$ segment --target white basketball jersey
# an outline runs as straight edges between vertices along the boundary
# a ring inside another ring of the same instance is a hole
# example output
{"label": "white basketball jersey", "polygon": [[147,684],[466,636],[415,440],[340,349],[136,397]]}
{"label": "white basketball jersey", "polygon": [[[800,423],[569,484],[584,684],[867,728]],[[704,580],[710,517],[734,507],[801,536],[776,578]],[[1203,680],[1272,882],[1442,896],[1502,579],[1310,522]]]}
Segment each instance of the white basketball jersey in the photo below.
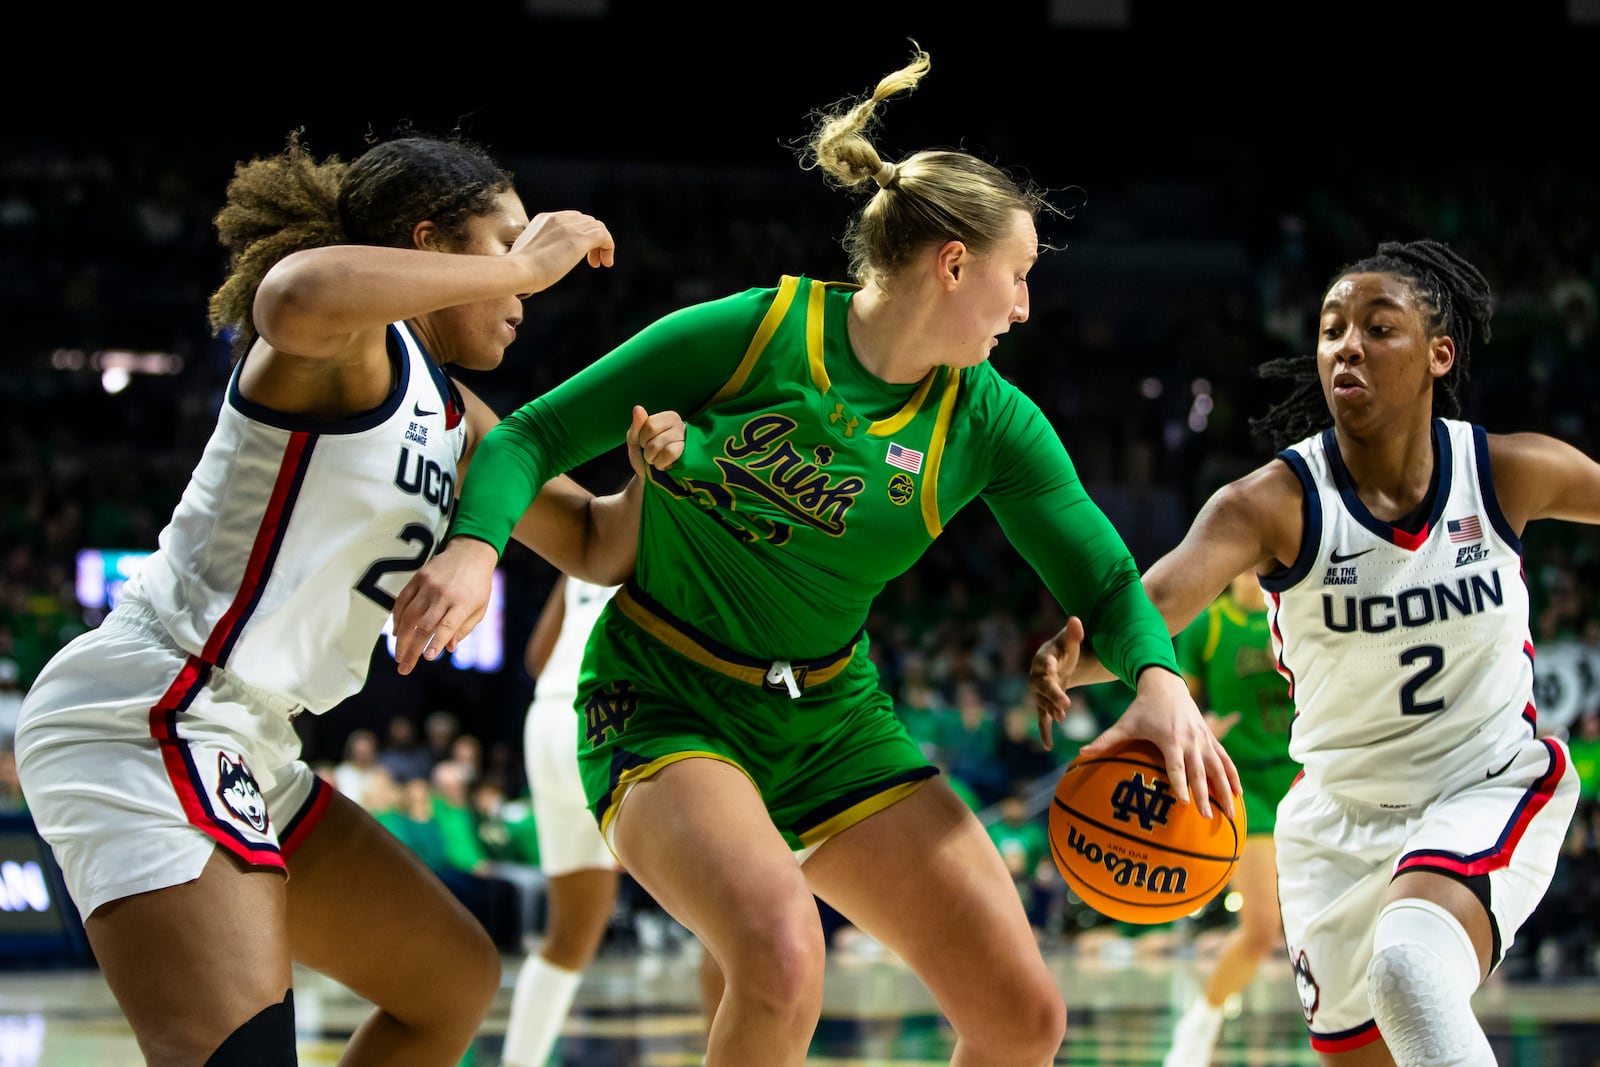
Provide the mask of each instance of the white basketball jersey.
{"label": "white basketball jersey", "polygon": [[1414,535],[1374,517],[1359,500],[1330,428],[1278,454],[1295,471],[1306,495],[1305,531],[1299,556],[1288,570],[1264,578],[1278,667],[1289,681],[1296,709],[1289,754],[1302,765],[1308,782],[1333,793],[1385,806],[1404,807],[1429,801],[1448,775],[1480,762],[1488,773],[1534,731],[1533,672],[1528,596],[1518,536],[1508,527],[1493,491],[1484,429],[1464,422],[1437,419],[1433,422],[1438,481],[1429,518]]}
{"label": "white basketball jersey", "polygon": [[322,713],[362,688],[376,640],[404,583],[429,558],[451,515],[466,431],[460,394],[401,322],[389,328],[388,346],[398,385],[381,407],[334,423],[274,412],[241,396],[238,364],[212,434],[155,552],[124,588],[125,597],[151,606],[181,648],[259,688],[285,697],[313,712]]}
{"label": "white basketball jersey", "polygon": [[535,697],[541,704],[552,702],[570,707],[576,696],[581,664],[589,636],[602,610],[619,587],[594,585],[568,575],[564,584],[564,613],[561,627],[546,664],[536,680]]}

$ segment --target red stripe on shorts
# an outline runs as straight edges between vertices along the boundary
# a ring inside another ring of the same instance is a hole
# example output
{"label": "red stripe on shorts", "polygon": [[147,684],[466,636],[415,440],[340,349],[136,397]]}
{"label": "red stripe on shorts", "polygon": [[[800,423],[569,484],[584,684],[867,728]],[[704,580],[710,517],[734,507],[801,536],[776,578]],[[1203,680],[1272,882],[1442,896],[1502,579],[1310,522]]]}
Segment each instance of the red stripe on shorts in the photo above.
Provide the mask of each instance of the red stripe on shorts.
{"label": "red stripe on shorts", "polygon": [[1545,741],[1545,746],[1552,757],[1550,769],[1534,783],[1493,850],[1466,861],[1460,861],[1431,850],[1404,858],[1397,868],[1397,873],[1416,867],[1448,870],[1464,876],[1473,876],[1504,868],[1508,865],[1518,843],[1532,820],[1552,797],[1566,770],[1566,759],[1560,746]]}
{"label": "red stripe on shorts", "polygon": [[177,732],[177,715],[192,702],[204,683],[210,667],[197,657],[189,656],[173,682],[150,712],[150,734],[158,743],[168,778],[190,823],[251,864],[284,868],[284,860],[277,849],[252,847],[233,835],[236,831],[218,824],[207,803],[195,788],[189,762],[189,744]]}
{"label": "red stripe on shorts", "polygon": [[1382,1037],[1375,1022],[1370,1021],[1362,1026],[1330,1037],[1321,1037],[1314,1033],[1310,1034],[1310,1043],[1313,1049],[1320,1053],[1342,1053],[1365,1047]]}

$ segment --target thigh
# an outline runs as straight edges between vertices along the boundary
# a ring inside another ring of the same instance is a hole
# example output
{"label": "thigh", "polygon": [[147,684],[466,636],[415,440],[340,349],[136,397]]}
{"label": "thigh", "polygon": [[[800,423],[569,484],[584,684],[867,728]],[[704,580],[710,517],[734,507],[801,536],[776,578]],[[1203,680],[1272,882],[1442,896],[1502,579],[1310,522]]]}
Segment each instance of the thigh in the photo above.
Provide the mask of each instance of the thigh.
{"label": "thigh", "polygon": [[754,939],[750,935],[812,924],[820,941],[820,922],[811,891],[790,848],[774,827],[757,790],[740,767],[722,759],[701,756],[676,760],[630,786],[613,819],[613,843],[624,868],[659,904],[696,935],[725,962]]}
{"label": "thigh", "polygon": [[1487,911],[1491,927],[1485,953],[1491,969],[1499,964],[1518,930],[1541,901],[1553,877],[1577,801],[1579,783],[1564,744],[1553,738],[1529,738],[1506,756],[1506,761],[1491,777],[1476,768],[1472,778],[1431,805],[1414,824],[1398,864],[1399,873],[1435,873],[1460,881],[1472,888]]}
{"label": "thigh", "polygon": [[87,916],[109,901],[190,882],[199,877],[217,845],[252,866],[283,868],[279,831],[291,812],[268,804],[283,746],[220,724],[218,719],[272,718],[279,709],[252,705],[253,695],[137,628],[108,620],[104,629],[84,636],[55,659],[27,695],[18,742],[19,773],[39,832],[51,845],[80,913]]}
{"label": "thigh", "polygon": [[[498,976],[499,954],[481,924],[405,845],[352,800],[332,789],[326,789],[326,808],[290,859],[287,893],[290,946],[294,960],[332,978],[402,1021],[420,1022],[448,1014],[478,1011],[479,977],[490,968]],[[460,976],[460,982],[440,981],[448,975]]]}
{"label": "thigh", "polygon": [[[942,779],[932,779],[906,797],[829,838],[805,861],[804,874],[817,895],[912,966],[952,1018],[979,1012],[999,1017],[1023,999],[1020,991],[1052,983],[1009,872],[976,816]],[[914,881],[914,892],[903,891],[902,879]]]}
{"label": "thigh", "polygon": [[1254,936],[1264,939],[1275,939],[1281,929],[1275,845],[1271,835],[1247,837],[1231,886],[1242,895],[1243,904],[1240,917],[1241,927]]}
{"label": "thigh", "polygon": [[283,872],[250,867],[223,849],[214,848],[200,875],[192,881],[115,900],[97,909],[84,925],[99,967],[135,1033],[146,1060],[151,1064],[203,1062],[233,1031],[267,1007],[282,1001],[292,982],[288,945]]}
{"label": "thigh", "polygon": [[1330,797],[1311,791],[1302,781],[1279,808],[1275,838],[1279,897],[1286,944],[1313,1049],[1328,1054],[1353,1052],[1379,1039],[1367,997],[1366,968],[1371,957],[1376,921],[1406,835],[1406,818],[1368,808],[1357,812]]}

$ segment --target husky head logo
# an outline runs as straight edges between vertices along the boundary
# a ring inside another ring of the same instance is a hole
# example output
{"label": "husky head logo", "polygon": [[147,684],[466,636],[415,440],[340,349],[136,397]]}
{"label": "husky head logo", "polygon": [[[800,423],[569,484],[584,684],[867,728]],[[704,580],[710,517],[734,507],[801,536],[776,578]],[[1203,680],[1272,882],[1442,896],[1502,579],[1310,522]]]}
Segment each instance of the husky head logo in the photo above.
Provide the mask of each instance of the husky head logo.
{"label": "husky head logo", "polygon": [[1292,954],[1292,968],[1304,1016],[1308,1023],[1312,1021],[1320,1002],[1320,991],[1310,968],[1304,951],[1299,951]]}
{"label": "husky head logo", "polygon": [[258,832],[264,832],[269,822],[265,801],[254,778],[245,766],[241,755],[238,762],[231,761],[224,753],[219,753],[219,775],[217,794],[225,806],[234,816],[250,825]]}

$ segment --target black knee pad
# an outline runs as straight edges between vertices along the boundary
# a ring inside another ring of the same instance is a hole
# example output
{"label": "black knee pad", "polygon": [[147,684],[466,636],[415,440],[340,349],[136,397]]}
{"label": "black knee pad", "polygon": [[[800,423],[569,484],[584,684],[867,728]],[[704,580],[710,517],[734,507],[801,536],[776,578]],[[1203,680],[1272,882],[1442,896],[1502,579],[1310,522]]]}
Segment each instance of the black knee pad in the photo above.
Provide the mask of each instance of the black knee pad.
{"label": "black knee pad", "polygon": [[209,1057],[203,1067],[297,1067],[297,1059],[292,988],[281,1003],[267,1007],[236,1029]]}

